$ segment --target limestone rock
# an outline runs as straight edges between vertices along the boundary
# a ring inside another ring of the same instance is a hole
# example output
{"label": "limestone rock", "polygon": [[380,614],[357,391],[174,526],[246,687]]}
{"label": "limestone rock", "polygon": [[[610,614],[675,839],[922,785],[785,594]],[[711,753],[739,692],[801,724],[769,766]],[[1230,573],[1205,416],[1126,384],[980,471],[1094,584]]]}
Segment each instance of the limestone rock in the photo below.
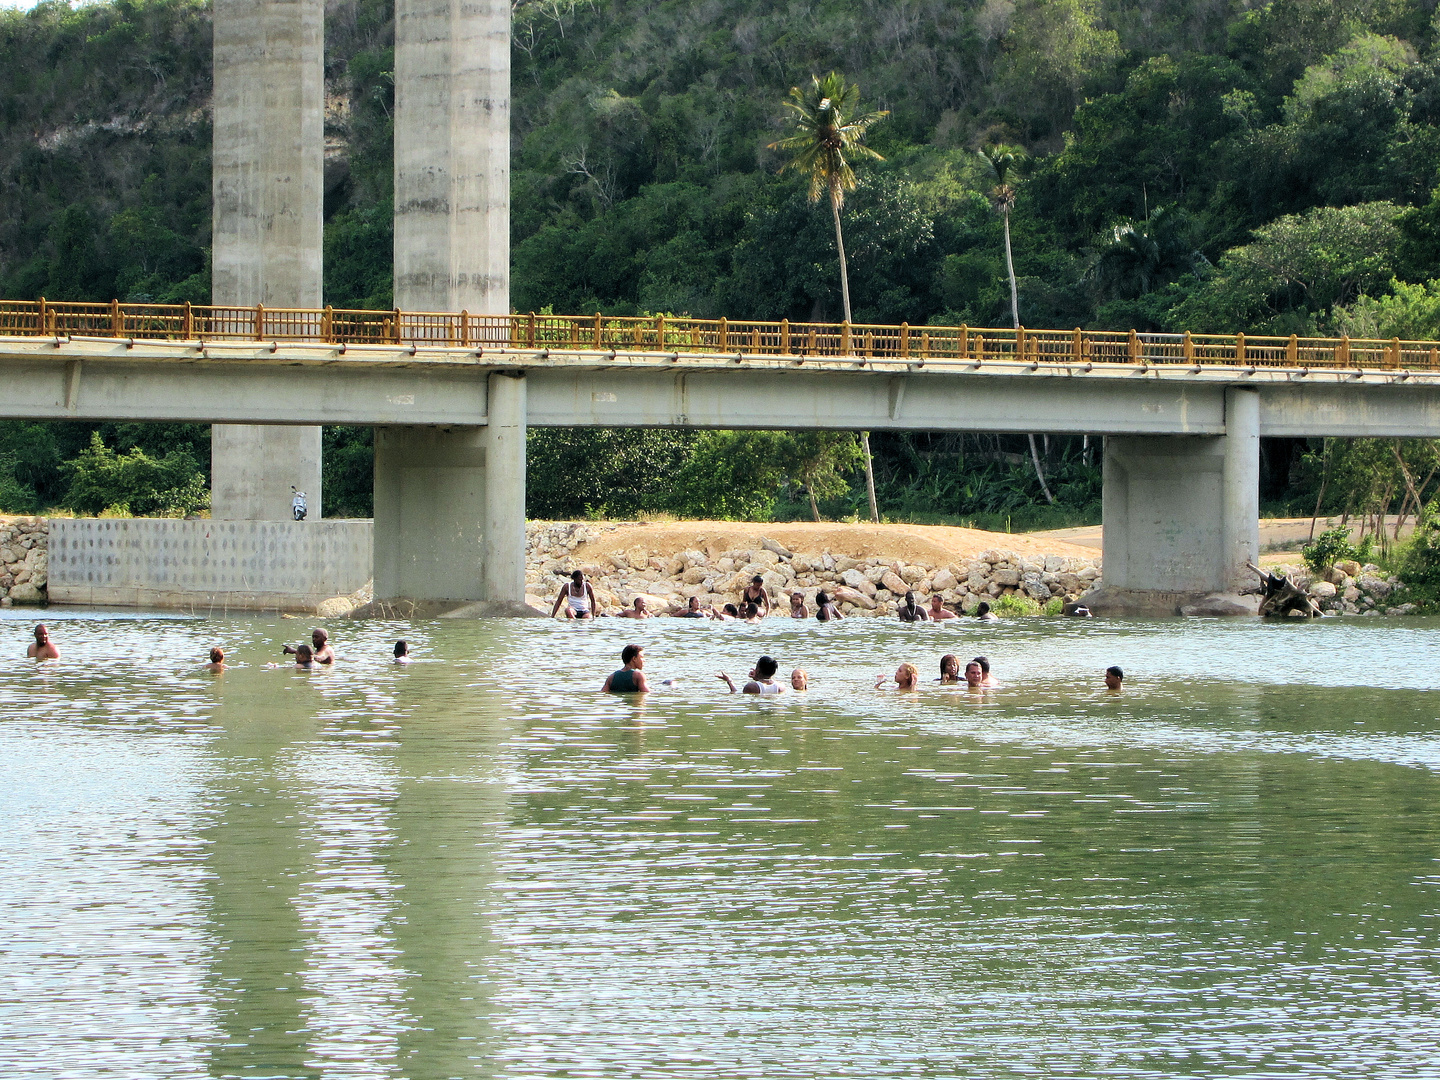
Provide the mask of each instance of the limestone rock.
{"label": "limestone rock", "polygon": [[1015,586],[1019,584],[1020,580],[1020,576],[1019,571],[1012,569],[998,569],[993,571],[990,577],[991,584],[1005,586]]}
{"label": "limestone rock", "polygon": [[1253,599],[1227,594],[1213,594],[1195,602],[1180,607],[1181,615],[1192,617],[1227,617],[1252,615],[1256,614],[1256,605]]}
{"label": "limestone rock", "polygon": [[902,578],[890,570],[886,570],[881,576],[880,583],[893,594],[902,595],[907,591],[908,585]]}
{"label": "limestone rock", "polygon": [[1329,581],[1316,581],[1310,585],[1308,590],[1311,596],[1318,598],[1325,599],[1334,597],[1337,592],[1337,588],[1335,584]]}
{"label": "limestone rock", "polygon": [[837,600],[872,611],[876,606],[876,601],[865,594],[847,586],[842,585],[836,588],[835,595]]}
{"label": "limestone rock", "polygon": [[949,568],[943,568],[935,573],[931,583],[933,589],[942,592],[947,592],[955,589],[958,584],[956,577]]}
{"label": "limestone rock", "polygon": [[1381,578],[1367,574],[1357,578],[1357,583],[1362,593],[1379,598],[1383,598],[1389,595],[1393,588],[1390,583]]}
{"label": "limestone rock", "polygon": [[900,571],[900,575],[906,583],[912,586],[921,582],[927,575],[927,571],[922,567],[914,565],[907,565]]}
{"label": "limestone rock", "polygon": [[768,537],[761,537],[761,546],[781,558],[789,559],[793,557],[793,553],[778,542]]}
{"label": "limestone rock", "polygon": [[27,582],[18,583],[11,587],[8,598],[15,604],[29,605],[44,603],[45,595],[33,584]]}

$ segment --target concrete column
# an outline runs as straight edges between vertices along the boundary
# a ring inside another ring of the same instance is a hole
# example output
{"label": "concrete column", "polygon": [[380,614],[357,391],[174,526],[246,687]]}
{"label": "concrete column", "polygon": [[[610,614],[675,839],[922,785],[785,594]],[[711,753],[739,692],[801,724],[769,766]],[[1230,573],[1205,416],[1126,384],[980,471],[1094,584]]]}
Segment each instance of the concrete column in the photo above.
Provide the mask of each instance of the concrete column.
{"label": "concrete column", "polygon": [[525,595],[526,412],[527,388],[524,374],[493,373],[489,376],[488,423],[486,430],[486,553],[484,567],[485,597],[492,602],[523,604]]}
{"label": "concrete column", "polygon": [[374,477],[374,587],[377,600],[413,600],[423,612],[447,602],[485,600],[484,581],[487,470],[486,465],[487,436],[484,427],[378,427],[375,432]]}
{"label": "concrete column", "polygon": [[1246,563],[1259,560],[1259,486],[1260,480],[1259,391],[1247,388],[1231,387],[1225,393],[1225,423],[1223,477],[1223,546],[1221,572],[1225,592],[1235,592],[1255,584],[1257,579]]}
{"label": "concrete column", "polygon": [[1236,595],[1255,580],[1244,564],[1258,556],[1259,413],[1257,392],[1237,389],[1227,391],[1227,435],[1220,437],[1178,436],[1106,437],[1103,469],[1103,587],[1087,602],[1096,613],[1142,615],[1255,613],[1254,600]]}
{"label": "concrete column", "polygon": [[[216,0],[214,9],[213,242],[212,302],[218,305],[319,308],[322,303],[323,131],[324,0]],[[274,520],[290,517],[290,485],[306,492],[311,519],[321,516],[320,428],[218,425],[212,429],[212,514],[215,518]]]}
{"label": "concrete column", "polygon": [[499,314],[509,313],[510,4],[502,0],[396,0],[395,56],[394,303],[401,309]]}

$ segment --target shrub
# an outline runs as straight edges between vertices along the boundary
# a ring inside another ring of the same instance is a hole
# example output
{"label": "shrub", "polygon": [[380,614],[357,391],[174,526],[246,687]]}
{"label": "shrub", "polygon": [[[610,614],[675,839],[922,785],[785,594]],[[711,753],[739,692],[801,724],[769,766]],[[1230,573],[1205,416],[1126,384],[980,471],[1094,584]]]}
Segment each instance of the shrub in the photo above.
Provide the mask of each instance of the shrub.
{"label": "shrub", "polygon": [[1338,562],[1349,559],[1364,563],[1372,561],[1374,556],[1374,538],[1366,536],[1359,545],[1350,544],[1348,528],[1341,526],[1323,532],[1316,540],[1302,548],[1302,556],[1306,564],[1314,574],[1321,574]]}
{"label": "shrub", "polygon": [[77,513],[95,515],[103,513],[161,517],[181,517],[209,507],[209,495],[203,471],[189,450],[171,450],[158,460],[137,448],[119,456],[104,444],[98,433],[93,433],[89,446],[68,465],[70,484],[64,504]]}
{"label": "shrub", "polygon": [[998,615],[1002,617],[1029,616],[1039,615],[1041,611],[1039,604],[1029,597],[1017,593],[1001,596],[992,602],[991,609]]}

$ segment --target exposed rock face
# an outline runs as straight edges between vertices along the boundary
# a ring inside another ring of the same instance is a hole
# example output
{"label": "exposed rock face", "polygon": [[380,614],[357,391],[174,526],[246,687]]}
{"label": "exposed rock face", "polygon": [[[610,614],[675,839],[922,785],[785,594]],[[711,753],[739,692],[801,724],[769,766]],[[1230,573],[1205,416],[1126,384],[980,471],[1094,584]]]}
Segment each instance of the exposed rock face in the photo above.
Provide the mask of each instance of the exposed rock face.
{"label": "exposed rock face", "polygon": [[801,592],[811,613],[817,591],[827,591],[847,615],[892,616],[906,591],[914,591],[922,604],[937,594],[954,610],[973,612],[982,598],[991,601],[1000,596],[1018,594],[1043,603],[1053,598],[1072,599],[1100,582],[1100,559],[1062,556],[1024,557],[1013,551],[992,548],[977,558],[935,566],[873,556],[863,559],[821,551],[790,551],[776,542],[763,540],[756,548],[714,551],[691,549],[672,556],[633,547],[579,560],[573,554],[579,546],[601,540],[617,526],[582,522],[532,522],[528,527],[527,582],[528,603],[547,612],[573,569],[585,570],[604,611],[630,606],[636,596],[643,595],[652,614],[678,614],[695,595],[703,608],[738,602],[740,594],[756,575],[762,578],[777,613],[788,613],[790,592]]}
{"label": "exposed rock face", "polygon": [[9,606],[16,604],[43,604],[47,602],[48,560],[48,519],[36,517],[0,517],[0,605]]}

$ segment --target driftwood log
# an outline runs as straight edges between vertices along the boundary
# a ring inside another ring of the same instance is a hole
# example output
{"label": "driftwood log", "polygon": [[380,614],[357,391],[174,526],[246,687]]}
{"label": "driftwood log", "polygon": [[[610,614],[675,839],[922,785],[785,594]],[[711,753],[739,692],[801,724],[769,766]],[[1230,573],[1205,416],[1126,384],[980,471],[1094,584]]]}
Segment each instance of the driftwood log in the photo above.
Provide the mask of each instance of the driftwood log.
{"label": "driftwood log", "polygon": [[1289,580],[1288,576],[1270,573],[1251,563],[1246,563],[1260,578],[1259,589],[1253,590],[1262,596],[1258,612],[1261,617],[1287,617],[1296,612],[1312,618],[1322,616],[1322,612],[1309,595]]}

